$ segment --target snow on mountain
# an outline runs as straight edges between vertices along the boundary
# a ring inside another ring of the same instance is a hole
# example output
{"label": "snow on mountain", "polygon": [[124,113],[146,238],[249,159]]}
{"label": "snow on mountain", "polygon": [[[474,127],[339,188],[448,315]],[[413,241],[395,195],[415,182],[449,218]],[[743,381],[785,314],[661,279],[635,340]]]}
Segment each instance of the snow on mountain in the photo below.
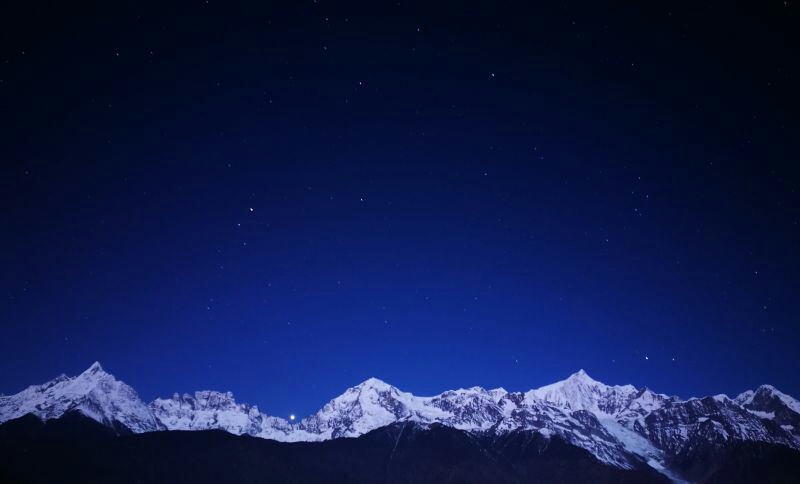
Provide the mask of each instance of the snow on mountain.
{"label": "snow on mountain", "polygon": [[[502,389],[488,390],[478,387],[448,391],[432,397],[420,397],[404,392],[378,379],[370,378],[327,403],[319,412],[304,419],[289,432],[270,436],[278,440],[324,440],[340,437],[354,437],[395,422],[408,421],[423,424],[436,423],[472,432],[506,432],[518,430],[534,430],[548,436],[559,435],[575,445],[587,449],[603,461],[619,467],[630,468],[640,462],[637,453],[630,451],[588,411],[563,409],[538,399],[531,400],[521,393],[510,393]],[[304,432],[304,437],[300,439],[295,432]],[[658,455],[657,450],[649,454]]]}
{"label": "snow on mountain", "polygon": [[768,400],[776,400],[795,413],[800,414],[800,402],[792,397],[779,391],[771,385],[761,385],[755,392],[751,390],[744,392],[735,398],[736,403],[745,407],[752,406],[765,405]]}
{"label": "snow on mountain", "polygon": [[256,433],[261,419],[261,414],[256,406],[236,403],[231,392],[223,393],[212,391],[199,391],[191,395],[186,394],[182,395],[175,394],[169,399],[156,399],[150,405],[150,409],[158,420],[169,430],[202,430],[223,428],[227,431],[238,435]]}
{"label": "snow on mountain", "polygon": [[796,440],[800,441],[800,402],[788,395],[783,393],[769,385],[763,385],[755,391],[748,391],[741,394],[734,399],[735,403],[762,420],[769,420],[783,430],[793,435]]}
{"label": "snow on mountain", "polygon": [[220,429],[238,435],[248,435],[282,441],[306,441],[321,440],[296,429],[285,419],[270,416],[260,412],[257,406],[236,402],[231,392],[206,391],[197,391],[192,395],[186,394],[180,395],[176,393],[169,399],[157,399],[150,403],[150,408],[155,418],[168,430],[199,430]]}
{"label": "snow on mountain", "polygon": [[310,433],[319,435],[323,438],[353,437],[398,421],[410,420],[422,422],[430,422],[430,408],[426,406],[426,401],[404,392],[376,378],[371,378],[358,385],[350,388],[338,397],[330,401],[315,414],[302,420],[297,427]]}
{"label": "snow on mountain", "polygon": [[645,463],[668,475],[667,463],[670,456],[706,445],[720,445],[732,439],[767,442],[800,449],[800,405],[797,400],[766,385],[732,399],[722,395],[684,400],[628,385],[612,386],[593,380],[583,369],[561,381],[525,392],[509,392],[501,388],[490,390],[477,387],[447,391],[431,397],[414,396],[376,378],[368,379],[328,402],[316,413],[296,422],[264,414],[254,405],[237,403],[230,392],[201,391],[154,400],[149,406],[145,405],[131,388],[108,374],[96,363],[79,376],[72,378],[62,376],[42,385],[30,387],[13,396],[0,396],[0,422],[32,413],[44,419],[57,418],[67,411],[76,410],[109,426],[117,422],[136,432],[159,430],[196,430],[217,429],[285,442],[326,440],[343,437],[355,437],[392,423],[408,421],[423,425],[436,423],[470,432],[486,434],[500,434],[518,431],[535,431],[545,436],[559,436],[574,445],[586,449],[603,462],[622,468],[632,468]]}
{"label": "snow on mountain", "polygon": [[526,398],[541,400],[569,410],[586,410],[597,414],[614,415],[625,407],[638,391],[633,385],[617,386],[609,386],[593,380],[584,370],[580,370],[564,380],[526,392]]}
{"label": "snow on mountain", "polygon": [[672,454],[678,453],[704,443],[723,443],[729,440],[755,441],[772,443],[800,449],[800,440],[768,419],[764,419],[740,406],[734,400],[706,397],[701,399],[694,398],[655,410],[636,425],[636,429],[657,446]]}
{"label": "snow on mountain", "polygon": [[77,377],[71,378],[62,375],[44,384],[31,386],[17,394],[9,396],[0,396],[0,423],[31,413],[43,420],[59,418],[68,411],[77,411],[97,421],[110,426],[121,424],[131,431],[137,433],[157,430],[161,428],[154,416],[132,388],[104,371],[99,363],[95,363]]}
{"label": "snow on mountain", "polygon": [[[592,379],[584,370],[580,370],[564,380],[529,391],[525,395],[527,401],[542,401],[564,410],[572,416],[581,411],[588,412],[597,418],[598,423],[607,434],[627,452],[637,456],[655,468],[662,470],[664,458],[663,451],[653,444],[637,430],[637,421],[641,427],[642,419],[654,411],[678,401],[678,398],[655,393],[646,388],[638,389],[631,385],[610,386]],[[604,452],[608,455],[601,455],[599,449],[592,449],[578,441],[576,445],[586,448],[602,460],[624,467],[615,461],[618,457],[619,452]]]}

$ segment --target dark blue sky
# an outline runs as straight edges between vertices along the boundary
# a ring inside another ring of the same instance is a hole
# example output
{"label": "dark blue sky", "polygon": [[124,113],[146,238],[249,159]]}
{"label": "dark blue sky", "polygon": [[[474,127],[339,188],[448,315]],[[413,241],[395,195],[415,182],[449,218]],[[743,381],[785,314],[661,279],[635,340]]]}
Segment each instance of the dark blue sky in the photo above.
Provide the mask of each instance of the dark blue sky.
{"label": "dark blue sky", "polygon": [[579,368],[607,383],[631,383],[682,396],[738,392],[765,382],[800,396],[800,256],[798,78],[797,7],[774,1],[735,7],[726,2],[599,5],[563,2],[547,7],[495,4],[372,2],[372,6],[322,0],[251,5],[199,1],[176,4],[22,6],[2,18],[0,50],[0,191],[3,234],[0,238],[0,393],[12,393],[61,373],[76,374],[97,359],[147,399],[201,389],[229,390],[271,414],[310,413],[348,387],[373,375],[418,395],[474,385],[524,390],[563,378]]}

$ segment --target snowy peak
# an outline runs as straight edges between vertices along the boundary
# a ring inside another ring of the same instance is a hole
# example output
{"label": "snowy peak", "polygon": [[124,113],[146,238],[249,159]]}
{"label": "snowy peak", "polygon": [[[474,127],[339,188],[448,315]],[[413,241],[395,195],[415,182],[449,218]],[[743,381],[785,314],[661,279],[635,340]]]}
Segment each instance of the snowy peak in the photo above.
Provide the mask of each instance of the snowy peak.
{"label": "snowy peak", "polygon": [[800,414],[800,402],[794,398],[782,392],[770,385],[762,385],[755,391],[749,390],[738,395],[734,400],[737,404],[747,407],[754,406],[763,406],[771,402],[781,405],[794,412]]}
{"label": "snowy peak", "polygon": [[755,391],[749,390],[737,396],[733,402],[759,418],[771,421],[786,432],[794,436],[800,445],[800,402],[770,385],[762,385]]}
{"label": "snowy peak", "polygon": [[0,397],[0,422],[20,417],[27,414],[33,414],[43,420],[58,418],[68,411],[77,411],[99,422],[114,427],[119,424],[136,433],[160,429],[158,423],[133,389],[104,371],[100,363],[96,362],[75,378],[70,378],[62,375],[44,384],[32,386],[15,395]]}
{"label": "snowy peak", "polygon": [[197,430],[220,429],[239,435],[243,434],[256,435],[262,432],[261,425],[266,416],[261,414],[256,406],[237,403],[231,392],[205,391],[196,391],[193,395],[186,394],[180,395],[176,393],[169,399],[157,399],[152,402],[149,407],[155,418],[168,430]]}
{"label": "snowy peak", "polygon": [[593,379],[582,369],[563,380],[525,393],[528,400],[540,400],[571,411],[584,410],[613,415],[623,409],[629,402],[637,391],[632,385],[618,386],[610,386]]}
{"label": "snowy peak", "polygon": [[367,389],[371,388],[380,391],[387,391],[395,388],[395,387],[375,377],[371,377],[352,388]]}
{"label": "snowy peak", "polygon": [[237,405],[234,396],[232,392],[222,392],[206,390],[204,391],[198,391],[194,393],[194,400],[199,408],[210,409],[250,408],[247,404]]}
{"label": "snowy peak", "polygon": [[[736,396],[734,400],[738,405],[744,405],[751,402],[753,397],[755,393],[753,390],[747,390]],[[728,395],[723,395],[726,397]]]}
{"label": "snowy peak", "polygon": [[355,387],[350,388],[343,394],[330,402],[329,405],[344,407],[352,405],[359,407],[363,412],[380,412],[380,410],[387,410],[394,415],[398,417],[406,413],[405,403],[413,399],[413,395],[401,392],[399,389],[376,378],[370,378]]}
{"label": "snowy peak", "polygon": [[593,380],[582,368],[565,379],[552,384],[544,386],[532,391],[544,394],[557,392],[582,390],[591,391],[595,389],[603,390],[610,387],[594,379]]}
{"label": "snowy peak", "polygon": [[158,403],[173,402],[177,402],[183,405],[186,405],[193,409],[200,410],[222,410],[234,408],[242,408],[246,405],[238,405],[232,392],[222,392],[207,390],[193,392],[194,394],[182,394],[174,393],[171,399],[157,399],[152,402],[151,406]]}
{"label": "snowy peak", "polygon": [[100,375],[106,374],[101,365],[97,360],[92,365],[83,372],[82,372],[80,376],[83,377],[102,376]]}
{"label": "snowy peak", "polygon": [[579,369],[578,371],[569,376],[567,380],[575,381],[579,381],[588,384],[598,384],[601,383],[591,378],[584,369]]}
{"label": "snowy peak", "polygon": [[360,435],[374,429],[399,421],[408,419],[414,415],[412,410],[417,404],[413,395],[402,392],[395,387],[375,378],[370,378],[354,387],[349,388],[341,395],[331,400],[318,413],[300,421],[299,429],[330,438]]}
{"label": "snowy peak", "polygon": [[770,385],[762,385],[755,393],[754,400],[760,397],[760,396],[776,398],[793,412],[800,414],[800,401],[778,390],[774,387]]}
{"label": "snowy peak", "polygon": [[656,393],[645,387],[639,390],[635,393],[622,411],[617,414],[618,418],[624,415],[631,416],[644,416],[658,409],[671,404],[682,401],[677,397]]}

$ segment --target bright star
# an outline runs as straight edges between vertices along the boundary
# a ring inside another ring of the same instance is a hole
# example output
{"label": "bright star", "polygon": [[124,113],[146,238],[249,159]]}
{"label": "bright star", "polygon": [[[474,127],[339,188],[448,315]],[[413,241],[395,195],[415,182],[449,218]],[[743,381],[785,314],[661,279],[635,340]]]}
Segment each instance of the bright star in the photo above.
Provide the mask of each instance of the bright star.
{"label": "bright star", "polygon": [[291,414],[289,417],[290,420],[292,421],[296,420],[294,419],[296,418],[294,414]]}

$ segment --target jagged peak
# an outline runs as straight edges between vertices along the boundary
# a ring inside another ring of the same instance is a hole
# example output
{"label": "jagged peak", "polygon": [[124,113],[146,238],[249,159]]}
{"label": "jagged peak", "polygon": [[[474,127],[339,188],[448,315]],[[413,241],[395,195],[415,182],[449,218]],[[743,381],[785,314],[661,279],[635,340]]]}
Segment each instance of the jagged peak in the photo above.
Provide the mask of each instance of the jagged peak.
{"label": "jagged peak", "polygon": [[585,370],[581,369],[570,375],[565,379],[531,390],[532,392],[539,393],[550,390],[555,390],[560,388],[577,386],[600,387],[607,387],[607,385],[591,378]]}
{"label": "jagged peak", "polygon": [[227,391],[205,390],[194,391],[194,397],[197,399],[214,397],[227,399],[231,400],[235,400],[234,395],[231,391]]}
{"label": "jagged peak", "polygon": [[718,395],[713,395],[711,398],[719,402],[726,402],[732,400],[725,394],[716,394]]}
{"label": "jagged peak", "polygon": [[[197,390],[193,394],[187,393],[173,393],[171,400],[178,402],[179,401],[194,401],[200,404],[208,403],[210,401],[226,402],[227,403],[236,404],[234,394],[230,391],[223,392],[214,390]],[[153,403],[163,401],[168,399],[156,398]]]}
{"label": "jagged peak", "polygon": [[104,371],[100,362],[95,362],[76,377],[70,378],[63,375],[42,385],[29,387],[16,395],[9,397],[8,405],[0,405],[0,422],[31,412],[43,420],[56,419],[71,411],[77,411],[90,418],[104,424],[109,425],[118,422],[134,432],[156,430],[158,425],[154,418],[133,388]]}
{"label": "jagged peak", "polygon": [[47,389],[71,380],[70,377],[62,373],[62,374],[47,382],[40,385],[34,385],[28,388],[38,388],[40,391],[47,390]]}
{"label": "jagged peak", "polygon": [[755,394],[754,390],[746,390],[734,398],[735,402],[741,405],[743,405],[750,402]]}
{"label": "jagged peak", "polygon": [[735,397],[735,401],[740,404],[746,404],[751,403],[754,398],[758,395],[764,395],[764,394],[777,396],[781,395],[785,395],[773,386],[768,384],[763,384],[758,387],[754,390],[747,390],[741,393]]}
{"label": "jagged peak", "polygon": [[782,392],[773,386],[768,384],[763,384],[755,392],[749,391],[744,393],[737,398],[737,400],[749,392],[751,392],[741,400],[741,404],[750,404],[756,396],[766,394],[777,398],[790,409],[796,413],[800,413],[800,402],[793,397]]}
{"label": "jagged peak", "polygon": [[99,361],[95,361],[94,363],[83,372],[82,371],[81,376],[86,376],[93,375],[104,374],[105,372],[102,366]]}
{"label": "jagged peak", "polygon": [[[628,384],[624,385],[610,385],[594,379],[583,369],[579,369],[578,371],[572,374],[566,379],[547,386],[557,385],[561,385],[565,383],[578,383],[592,387],[609,388],[618,390],[622,390],[630,392],[635,392],[640,391],[633,385]],[[645,393],[648,392],[656,395],[656,393],[644,386]]]}
{"label": "jagged peak", "polygon": [[678,396],[665,394],[656,392],[646,386],[642,387],[638,389],[631,385],[626,385],[618,388],[624,389],[631,388],[635,390],[635,398],[659,398],[668,399],[676,401],[682,401]]}
{"label": "jagged peak", "polygon": [[500,387],[492,389],[488,390],[488,393],[496,403],[497,403],[510,392],[501,387]]}
{"label": "jagged peak", "polygon": [[456,394],[461,395],[478,394],[490,397],[496,400],[509,393],[503,388],[496,388],[487,390],[487,389],[481,386],[474,386],[467,388],[461,388],[454,390],[449,390],[437,395],[440,396],[451,395]]}
{"label": "jagged peak", "polygon": [[370,377],[360,383],[359,384],[349,388],[342,394],[332,399],[329,403],[330,404],[337,402],[348,401],[365,398],[374,391],[376,393],[384,393],[388,392],[394,394],[394,393],[401,394],[401,392],[395,387],[375,377]]}
{"label": "jagged peak", "polygon": [[587,410],[608,413],[620,408],[624,401],[635,397],[638,391],[633,385],[611,386],[593,379],[587,374],[585,370],[581,369],[571,375],[566,379],[528,391],[524,395],[527,402],[541,401],[566,407],[572,410]]}
{"label": "jagged peak", "polygon": [[460,388],[453,390],[448,390],[439,395],[450,394],[470,394],[479,393],[484,394],[488,392],[482,387],[480,386],[475,386],[467,388]]}
{"label": "jagged peak", "polygon": [[379,379],[374,377],[370,377],[354,387],[354,389],[360,389],[373,388],[384,391],[389,390],[395,387]]}
{"label": "jagged peak", "polygon": [[589,384],[595,384],[602,383],[595,380],[589,376],[587,372],[583,369],[579,369],[578,371],[570,375],[567,379],[567,381],[578,381]]}

